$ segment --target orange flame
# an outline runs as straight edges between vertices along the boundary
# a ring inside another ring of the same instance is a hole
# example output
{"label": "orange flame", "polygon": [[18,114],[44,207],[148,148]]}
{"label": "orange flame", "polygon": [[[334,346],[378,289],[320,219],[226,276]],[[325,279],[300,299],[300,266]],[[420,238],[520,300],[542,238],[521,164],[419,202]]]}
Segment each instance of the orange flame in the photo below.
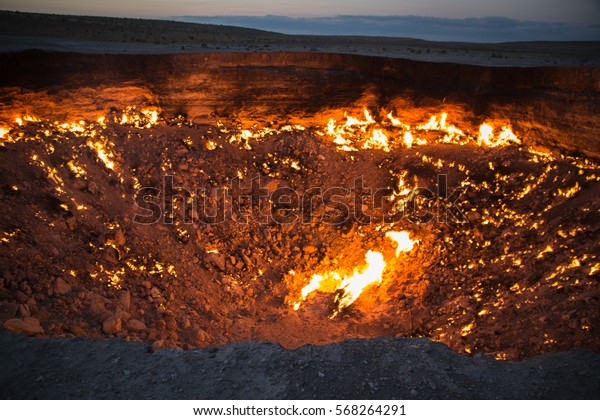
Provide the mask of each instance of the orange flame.
{"label": "orange flame", "polygon": [[343,293],[338,300],[338,309],[332,314],[331,318],[335,317],[342,309],[352,304],[362,293],[366,287],[375,283],[379,284],[382,279],[382,274],[386,265],[382,253],[368,250],[365,257],[367,264],[366,268],[362,271],[356,270],[351,277],[344,278],[338,290],[343,290]]}
{"label": "orange flame", "polygon": [[401,252],[407,252],[411,251],[417,241],[411,240],[408,232],[404,231],[396,232],[398,231],[388,231],[385,236],[395,242],[396,242],[397,246],[395,254],[398,258]]}
{"label": "orange flame", "polygon": [[372,284],[381,282],[382,274],[386,265],[382,254],[378,252],[369,250],[365,256],[366,262],[366,266],[360,267],[363,269],[355,269],[354,273],[350,276],[342,276],[338,271],[330,271],[323,274],[314,274],[309,283],[301,291],[301,299],[293,305],[294,310],[298,310],[302,302],[305,301],[310,294],[316,291],[331,293],[338,291],[342,293],[337,300],[337,308],[334,312],[331,318],[335,317],[342,309],[352,304],[362,293],[366,287]]}
{"label": "orange flame", "polygon": [[469,133],[448,122],[448,114],[444,112],[431,116],[427,122],[414,126],[412,130],[410,125],[404,123],[390,112],[386,115],[388,122],[375,120],[368,110],[363,109],[364,119],[355,117],[345,114],[345,122],[338,123],[335,119],[330,119],[326,127],[318,134],[330,137],[339,151],[357,151],[361,149],[379,149],[387,152],[391,151],[392,146],[402,145],[407,148],[427,144],[431,141],[420,137],[417,133],[430,132],[436,132],[441,134],[434,142],[439,143],[463,145],[473,142],[479,146],[492,147],[498,147],[521,143],[509,125],[502,126],[501,130],[496,134],[493,127],[488,123],[481,124],[478,133]]}
{"label": "orange flame", "polygon": [[496,136],[494,136],[494,130],[493,126],[487,123],[483,123],[480,127],[478,136],[477,143],[480,146],[496,147],[509,145],[510,143],[520,144],[521,142],[517,136],[512,132],[511,126],[503,126],[500,133]]}

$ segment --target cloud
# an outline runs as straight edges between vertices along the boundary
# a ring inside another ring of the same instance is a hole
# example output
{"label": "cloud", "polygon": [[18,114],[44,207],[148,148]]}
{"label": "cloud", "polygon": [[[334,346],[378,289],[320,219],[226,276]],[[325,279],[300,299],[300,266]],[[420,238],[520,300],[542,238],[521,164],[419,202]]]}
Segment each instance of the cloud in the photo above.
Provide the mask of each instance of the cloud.
{"label": "cloud", "polygon": [[455,19],[419,16],[353,16],[343,15],[331,17],[297,18],[282,16],[266,15],[268,16],[181,16],[173,19],[190,22],[238,26],[291,34],[322,35],[355,35],[400,37],[417,38],[436,41],[495,42],[526,41],[600,41],[600,25],[583,25],[515,20],[502,17],[492,17]]}

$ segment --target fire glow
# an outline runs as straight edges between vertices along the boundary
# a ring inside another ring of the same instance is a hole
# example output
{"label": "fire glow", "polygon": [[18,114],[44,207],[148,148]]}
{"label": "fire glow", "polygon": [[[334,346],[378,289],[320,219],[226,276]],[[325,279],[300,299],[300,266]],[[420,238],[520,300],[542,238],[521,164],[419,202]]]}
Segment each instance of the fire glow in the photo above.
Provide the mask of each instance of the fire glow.
{"label": "fire glow", "polygon": [[346,113],[344,122],[339,122],[334,119],[330,119],[325,130],[319,133],[323,136],[329,137],[340,151],[351,152],[370,149],[376,149],[388,152],[394,147],[410,148],[410,147],[429,144],[431,140],[421,137],[419,133],[439,133],[434,142],[438,143],[459,145],[474,144],[481,147],[500,147],[522,143],[512,131],[511,125],[503,125],[498,133],[494,134],[495,130],[492,124],[487,122],[482,123],[477,134],[471,134],[448,122],[449,118],[448,113],[444,112],[430,117],[428,121],[412,127],[393,116],[393,112],[389,112],[381,121],[377,121],[368,110],[363,109],[364,119],[351,116]]}
{"label": "fire glow", "polygon": [[[302,302],[306,301],[310,294],[317,291],[325,293],[334,293],[337,295],[335,301],[337,306],[330,318],[335,318],[343,309],[353,304],[368,287],[382,283],[384,271],[387,265],[384,258],[383,254],[376,251],[368,250],[365,256],[365,264],[354,268],[351,275],[342,275],[339,270],[326,272],[321,274],[314,274],[308,284],[302,288],[301,293],[300,300],[292,304],[295,311],[298,310]],[[408,232],[404,231],[399,232],[393,231],[386,232],[386,237],[392,239],[397,245],[395,253],[397,259],[401,252],[407,252],[412,249],[416,241],[412,241]]]}
{"label": "fire glow", "polygon": [[[108,221],[119,220],[127,238],[126,246],[114,240],[98,243],[91,238],[86,249],[94,259],[89,265],[91,284],[126,291],[143,280],[147,303],[162,311],[167,309],[196,325],[202,325],[204,314],[185,313],[176,307],[176,289],[169,285],[176,277],[189,288],[199,266],[233,312],[242,309],[250,314],[275,310],[284,322],[290,313],[308,325],[316,320],[331,327],[337,337],[354,335],[357,324],[376,326],[369,333],[419,334],[451,344],[465,351],[481,351],[481,347],[468,347],[488,328],[483,323],[503,314],[512,304],[532,307],[547,287],[555,291],[579,288],[594,281],[600,269],[595,258],[578,251],[577,244],[591,242],[591,229],[574,225],[587,213],[598,210],[594,200],[585,197],[599,180],[597,161],[523,146],[506,121],[486,119],[470,125],[449,110],[405,119],[366,110],[354,117],[349,110],[339,122],[327,117],[305,124],[267,122],[264,126],[250,122],[229,121],[203,126],[178,117],[166,121],[160,111],[135,111],[135,106],[90,120],[51,121],[23,115],[0,129],[0,141],[9,151],[25,151],[38,179],[47,179],[46,188],[58,200],[57,216],[36,209],[42,227],[75,238],[91,225],[101,233]],[[275,185],[289,185],[304,194],[304,187],[352,185],[340,174],[347,166],[351,173],[365,170],[364,162],[372,164],[374,179],[367,180],[391,193],[384,198],[385,212],[374,213],[367,199],[363,211],[375,217],[408,214],[421,205],[435,204],[435,210],[447,205],[434,183],[436,174],[450,174],[454,180],[449,186],[469,188],[470,195],[456,201],[471,223],[440,231],[437,226],[421,224],[414,233],[400,230],[409,226],[398,221],[395,228],[371,221],[369,226],[343,225],[349,229],[311,222],[288,229],[279,225],[253,230],[253,224],[236,227],[240,239],[231,234],[231,225],[240,219],[227,219],[223,225],[208,227],[198,224],[194,210],[186,220],[185,206],[198,197],[212,201],[209,193],[229,185],[232,178],[249,180],[262,175]],[[164,253],[144,249],[128,233],[142,228],[124,220],[111,204],[130,199],[136,191],[159,182],[167,174],[181,178],[175,183],[185,187],[193,179],[207,195],[175,200],[169,215],[173,224],[164,228],[165,237],[176,240]],[[429,311],[436,303],[428,297],[459,299],[468,294],[476,305],[447,307],[443,315],[426,315],[427,327],[413,323],[422,307]],[[0,245],[9,249],[22,245],[25,235],[6,225]],[[16,183],[7,191],[7,198],[21,200],[29,195],[27,184]],[[292,345],[300,345],[308,340],[325,342],[334,336],[296,335]],[[265,296],[276,296],[285,308],[260,306]],[[551,223],[559,210],[580,219]],[[260,336],[276,340],[290,340],[286,323],[277,336]],[[532,266],[544,274],[539,284],[526,274]],[[204,325],[208,335],[215,338],[224,328]],[[198,261],[187,268],[180,255],[189,255]],[[433,200],[425,200],[419,191],[433,191]],[[581,329],[593,324],[582,315]],[[570,209],[574,202],[582,203],[577,211]],[[185,337],[171,345],[188,344]],[[175,301],[166,290],[175,290]]]}

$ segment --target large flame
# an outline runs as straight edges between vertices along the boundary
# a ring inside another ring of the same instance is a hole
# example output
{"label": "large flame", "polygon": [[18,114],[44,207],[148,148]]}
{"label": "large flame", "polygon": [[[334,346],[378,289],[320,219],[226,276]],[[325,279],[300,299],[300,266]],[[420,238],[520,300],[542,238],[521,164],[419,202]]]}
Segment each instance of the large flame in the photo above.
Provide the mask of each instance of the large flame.
{"label": "large flame", "polygon": [[344,308],[352,304],[362,293],[366,287],[374,283],[380,283],[383,271],[386,265],[382,253],[370,250],[365,254],[366,265],[356,268],[351,276],[343,276],[337,271],[331,271],[321,274],[314,274],[309,282],[301,291],[301,299],[293,305],[295,310],[298,310],[302,302],[305,301],[310,294],[316,291],[327,293],[341,292],[341,296],[337,300],[337,308],[331,317],[334,317]]}
{"label": "large flame", "polygon": [[[354,303],[367,287],[374,284],[379,284],[382,280],[382,275],[386,265],[384,257],[380,252],[369,250],[365,256],[366,264],[355,268],[352,275],[343,275],[338,271],[330,271],[323,273],[317,273],[312,276],[308,284],[301,289],[300,299],[293,304],[294,310],[298,310],[302,303],[307,300],[308,296],[315,291],[319,291],[325,293],[339,293],[337,300],[336,298],[337,307],[330,318],[332,318],[338,315],[342,309]],[[417,241],[411,240],[408,232],[404,231],[390,231],[386,233],[386,237],[396,242],[396,257],[399,257],[401,252],[409,252]]]}
{"label": "large flame", "polygon": [[362,293],[366,287],[375,283],[379,284],[382,279],[382,275],[386,265],[382,254],[378,252],[369,250],[366,254],[365,258],[367,263],[366,268],[362,271],[356,270],[352,276],[344,278],[339,288],[343,293],[338,300],[338,309],[333,313],[332,317],[334,317],[344,308],[352,304]]}
{"label": "large flame", "polygon": [[[375,149],[390,153],[395,148],[403,147],[408,148],[430,144],[442,143],[462,145],[471,143],[481,147],[499,147],[522,143],[513,132],[510,125],[501,125],[499,131],[489,122],[482,123],[476,133],[460,129],[455,125],[449,123],[450,117],[448,113],[444,112],[431,116],[423,122],[412,127],[393,115],[393,111],[383,114],[371,114],[368,109],[363,109],[363,116],[355,117],[346,113],[341,121],[330,119],[325,127],[317,125],[310,128],[316,129],[316,133],[329,139],[340,152],[356,152],[367,149]],[[255,124],[250,127],[235,126],[218,121],[217,126],[220,132],[228,135],[229,143],[238,145],[249,151],[253,150],[252,142],[261,142],[277,134],[284,132],[300,132],[308,129],[301,125],[290,125],[261,127]],[[140,110],[135,105],[125,108],[120,116],[114,116],[112,120],[116,124],[142,129],[154,127],[162,122],[160,108],[145,108]],[[84,121],[57,123],[52,127],[62,133],[69,131],[78,136],[91,138],[96,137],[98,128],[106,129],[108,120],[102,115],[95,124]],[[41,119],[30,115],[23,115],[14,119],[19,128],[29,123],[40,123]],[[15,141],[9,134],[10,127],[0,127],[0,144],[11,143]],[[215,150],[218,146],[215,139],[208,139],[207,149]]]}

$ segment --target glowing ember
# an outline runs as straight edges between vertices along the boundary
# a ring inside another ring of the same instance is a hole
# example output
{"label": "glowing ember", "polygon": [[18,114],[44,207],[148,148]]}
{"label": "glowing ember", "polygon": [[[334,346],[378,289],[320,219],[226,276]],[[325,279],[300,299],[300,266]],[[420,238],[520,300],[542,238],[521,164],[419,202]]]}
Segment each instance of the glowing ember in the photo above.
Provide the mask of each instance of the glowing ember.
{"label": "glowing ember", "polygon": [[557,194],[563,196],[567,198],[571,198],[574,195],[579,191],[582,189],[577,181],[576,184],[570,188],[564,190],[560,189],[558,189]]}
{"label": "glowing ember", "polygon": [[87,173],[85,169],[72,160],[71,160],[67,162],[67,166],[71,172],[76,178],[80,178],[84,177]]}
{"label": "glowing ember", "polygon": [[545,254],[553,252],[553,248],[551,245],[547,245],[545,249],[538,254],[536,258],[539,259],[543,258]]}
{"label": "glowing ember", "polygon": [[406,131],[403,137],[403,141],[406,147],[409,148],[413,145],[414,141],[414,139],[410,131]]}
{"label": "glowing ember", "polygon": [[473,324],[474,323],[470,323],[462,328],[461,331],[461,336],[464,337],[468,335],[472,332]]}
{"label": "glowing ember", "polygon": [[413,247],[416,241],[411,240],[408,232],[404,231],[396,232],[398,231],[388,231],[385,236],[395,242],[396,242],[397,246],[395,254],[398,258],[401,252],[409,252]]}
{"label": "glowing ember", "polygon": [[2,236],[0,238],[0,243],[4,243],[6,244],[10,242],[10,238],[14,237],[19,231],[21,230],[17,229],[13,231],[4,232]]}
{"label": "glowing ember", "polygon": [[206,149],[210,151],[211,151],[215,150],[218,146],[216,142],[212,140],[208,140],[206,143]]}
{"label": "glowing ember", "polygon": [[98,157],[104,164],[108,169],[113,170],[115,166],[114,158],[114,154],[108,149],[104,143],[100,141],[96,141],[88,140],[87,145],[96,152]]}

